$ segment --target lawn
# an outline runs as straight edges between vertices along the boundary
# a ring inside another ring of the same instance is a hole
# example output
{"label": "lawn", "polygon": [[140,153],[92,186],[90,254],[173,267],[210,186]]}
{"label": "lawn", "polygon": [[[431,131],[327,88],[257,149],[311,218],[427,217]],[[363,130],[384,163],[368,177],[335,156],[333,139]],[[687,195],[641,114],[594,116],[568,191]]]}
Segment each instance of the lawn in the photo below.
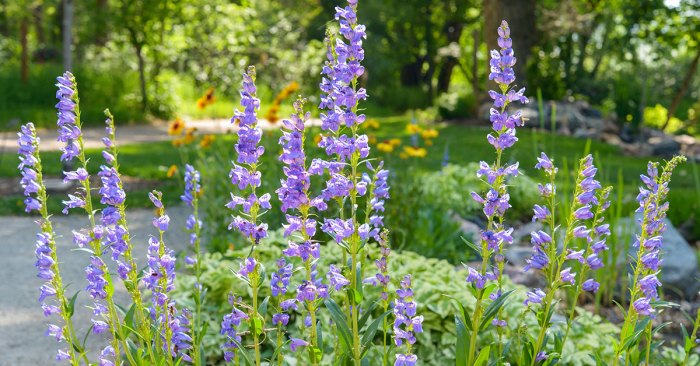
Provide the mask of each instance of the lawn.
{"label": "lawn", "polygon": [[[624,212],[631,212],[636,204],[634,200],[639,182],[639,175],[645,172],[647,160],[654,159],[622,156],[618,148],[598,141],[592,141],[525,129],[521,129],[518,136],[519,142],[504,155],[505,162],[512,163],[519,160],[521,169],[528,175],[538,179],[539,175],[534,168],[540,151],[545,151],[566,174],[560,174],[559,190],[566,193],[573,177],[578,159],[588,151],[593,154],[600,171],[599,176],[603,184],[613,185],[615,190],[624,185]],[[446,123],[434,126],[441,132],[432,146],[427,147],[428,153],[424,158],[401,159],[398,155],[399,148],[391,153],[375,153],[384,158],[390,170],[415,174],[440,170],[447,154],[449,163],[462,165],[483,160],[489,162],[494,159],[493,150],[484,138],[489,131],[488,127],[477,127]],[[176,177],[167,178],[167,170],[172,164],[181,165],[182,159],[190,159],[194,153],[193,149],[179,151],[168,142],[155,142],[146,144],[126,144],[120,147],[120,163],[122,172],[125,176],[164,182],[158,187],[165,192],[166,202],[178,202],[180,187]],[[671,185],[671,209],[669,215],[675,225],[685,224],[684,220],[696,220],[700,217],[697,197],[699,193],[698,164],[688,162],[676,170]],[[403,146],[412,142],[406,127],[411,118],[407,116],[377,118],[381,126],[377,129],[366,129],[366,133],[380,142],[393,138],[401,138]],[[46,174],[50,176],[58,176],[61,172],[59,161],[60,152],[43,152],[42,157]],[[4,196],[0,214],[20,214],[22,210],[21,196]],[[0,178],[18,177],[15,161],[12,157],[5,156],[0,163]],[[266,132],[263,143],[267,148],[266,154],[279,155],[277,142],[280,132]],[[130,207],[149,207],[145,191],[129,192],[128,201]],[[235,135],[225,135],[216,140],[217,149],[233,149]],[[90,148],[87,152],[95,174],[101,161],[100,150]],[[55,194],[50,207],[59,208],[59,198]],[[318,134],[318,129],[311,129],[311,136]],[[694,236],[700,237],[700,229],[695,229]],[[320,156],[320,150],[309,154]],[[275,187],[276,182],[270,181],[270,186]],[[206,150],[196,152],[206,154]],[[268,179],[277,179],[269,175]]]}

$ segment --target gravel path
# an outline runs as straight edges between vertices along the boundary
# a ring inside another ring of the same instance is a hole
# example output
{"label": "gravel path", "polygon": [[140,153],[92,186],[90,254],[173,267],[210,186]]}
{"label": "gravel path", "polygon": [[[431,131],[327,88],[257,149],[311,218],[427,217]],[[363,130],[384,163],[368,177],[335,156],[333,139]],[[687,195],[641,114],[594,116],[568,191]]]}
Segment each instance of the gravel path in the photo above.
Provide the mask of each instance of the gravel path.
{"label": "gravel path", "polygon": [[[168,135],[168,122],[155,122],[148,124],[117,126],[117,144],[129,144],[150,142],[172,140],[172,136]],[[211,119],[209,120],[185,121],[186,126],[196,128],[198,133],[205,134],[222,134],[234,131],[238,128],[231,124],[230,119]],[[40,147],[41,151],[57,150],[62,146],[57,140],[58,132],[54,129],[41,129],[37,132],[41,142]],[[83,129],[85,148],[103,148],[101,139],[104,135],[104,128],[89,127]],[[0,137],[0,152],[15,152],[17,148],[16,144],[17,136],[16,132],[1,132]],[[266,119],[260,119],[259,124],[262,129],[272,129],[281,127],[281,121],[271,125]],[[312,119],[307,124],[312,125],[320,125],[321,121],[317,119]]]}
{"label": "gravel path", "polygon": [[[44,318],[38,300],[38,287],[43,283],[36,276],[34,265],[34,238],[38,228],[32,217],[1,217],[0,223],[0,284],[0,366],[27,366],[56,364],[54,358],[58,345],[54,338],[44,336],[48,319]],[[87,265],[88,253],[73,250],[71,231],[87,225],[87,219],[82,215],[55,215],[53,221],[58,237],[57,241],[61,272],[65,283],[70,283],[69,294],[85,289],[86,283],[84,269]],[[156,233],[150,222],[154,213],[150,210],[132,210],[127,213],[134,245],[134,254],[140,267],[146,264],[145,260],[147,244],[147,235]],[[187,236],[181,229],[189,212],[185,207],[174,207],[167,210],[171,220],[171,230],[166,233],[166,244],[175,251],[184,249],[187,245]],[[90,325],[90,310],[85,307],[90,305],[89,296],[83,291],[79,296],[74,321],[78,334],[84,334]],[[118,285],[115,295],[119,304],[127,304],[127,295],[123,287]],[[93,345],[92,349],[101,349],[100,345],[105,344],[105,340],[91,335],[89,344]],[[113,263],[107,262],[112,268]]]}

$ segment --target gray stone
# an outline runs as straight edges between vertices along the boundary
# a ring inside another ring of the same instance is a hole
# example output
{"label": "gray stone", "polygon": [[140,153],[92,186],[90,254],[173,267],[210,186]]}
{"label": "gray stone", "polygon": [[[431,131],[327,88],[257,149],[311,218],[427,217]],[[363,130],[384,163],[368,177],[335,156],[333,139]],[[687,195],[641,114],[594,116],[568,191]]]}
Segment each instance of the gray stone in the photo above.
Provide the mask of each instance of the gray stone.
{"label": "gray stone", "polygon": [[530,247],[512,245],[507,248],[505,252],[505,257],[508,263],[519,267],[523,267],[527,264],[526,260],[531,257],[533,253],[533,249]]}
{"label": "gray stone", "polygon": [[663,137],[653,137],[648,140],[648,143],[651,145],[653,154],[656,156],[668,157],[672,157],[680,153],[681,149],[681,144],[668,135]]}
{"label": "gray stone", "polygon": [[[698,275],[698,260],[695,251],[668,219],[664,219],[667,228],[663,235],[662,259],[661,272],[661,280],[664,286],[668,287],[668,293],[678,293],[682,294],[688,298],[692,298],[700,288],[700,284],[697,279]],[[618,221],[615,230],[618,237],[633,237],[639,230],[639,226],[636,221],[631,218],[624,218]],[[630,253],[635,259],[637,249],[630,246]],[[629,259],[621,255],[621,260],[627,261]],[[641,214],[636,214],[634,218],[640,218]]]}
{"label": "gray stone", "polygon": [[460,216],[456,214],[452,214],[452,220],[460,225],[460,230],[462,233],[464,238],[472,243],[476,243],[480,240],[480,236],[481,230],[480,226],[473,222],[465,219]]}

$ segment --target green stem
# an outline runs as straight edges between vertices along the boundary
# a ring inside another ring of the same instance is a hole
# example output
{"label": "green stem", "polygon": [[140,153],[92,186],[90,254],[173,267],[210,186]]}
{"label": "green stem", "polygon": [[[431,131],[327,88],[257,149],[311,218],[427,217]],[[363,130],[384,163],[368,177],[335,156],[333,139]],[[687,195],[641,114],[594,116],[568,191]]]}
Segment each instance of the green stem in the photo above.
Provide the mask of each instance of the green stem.
{"label": "green stem", "polygon": [[700,326],[700,311],[699,309],[696,315],[694,326],[692,332],[690,336],[690,342],[686,344],[685,349],[685,354],[683,364],[683,366],[687,365],[689,359],[690,353],[695,345],[696,345],[697,333],[698,329]]}

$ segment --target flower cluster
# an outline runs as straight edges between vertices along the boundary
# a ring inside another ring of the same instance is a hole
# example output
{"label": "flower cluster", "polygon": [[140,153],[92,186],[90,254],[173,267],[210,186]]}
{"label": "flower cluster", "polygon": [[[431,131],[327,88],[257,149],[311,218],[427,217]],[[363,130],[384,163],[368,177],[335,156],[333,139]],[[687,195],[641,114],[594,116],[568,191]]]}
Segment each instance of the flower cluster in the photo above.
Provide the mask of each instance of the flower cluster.
{"label": "flower cluster", "polygon": [[411,275],[406,275],[401,282],[401,288],[396,290],[397,298],[394,303],[393,313],[395,318],[393,327],[394,335],[394,341],[397,347],[406,342],[407,346],[407,350],[405,354],[397,354],[394,366],[412,366],[416,364],[417,360],[417,356],[413,354],[411,349],[416,341],[415,334],[422,332],[423,315],[417,316],[416,313],[417,304],[413,299],[413,291],[411,288]]}
{"label": "flower cluster", "polygon": [[634,310],[641,316],[653,316],[654,312],[651,302],[658,297],[658,286],[662,285],[657,276],[660,264],[660,254],[663,243],[662,235],[666,229],[664,221],[669,205],[665,200],[669,190],[668,185],[670,181],[672,171],[683,158],[675,157],[665,166],[661,175],[659,175],[658,163],[648,163],[647,175],[641,175],[641,180],[645,187],[640,187],[640,192],[636,199],[640,207],[635,211],[642,216],[637,221],[641,228],[641,234],[637,235],[633,246],[638,248],[638,257],[634,280],[636,287],[632,289]]}
{"label": "flower cluster", "polygon": [[263,146],[258,146],[263,132],[257,125],[257,111],[260,107],[260,100],[256,98],[255,73],[255,68],[251,66],[243,76],[241,95],[241,104],[243,111],[236,110],[231,123],[239,122],[238,141],[235,145],[237,156],[237,161],[240,165],[234,163],[229,175],[231,182],[241,190],[251,189],[251,194],[247,197],[232,195],[232,199],[226,206],[231,209],[236,209],[240,204],[243,208],[242,212],[246,216],[236,215],[228,228],[235,227],[245,237],[250,238],[254,245],[267,236],[267,223],[257,223],[260,208],[270,209],[270,195],[266,193],[259,198],[254,190],[261,185],[261,174],[257,169],[257,163],[264,150]]}
{"label": "flower cluster", "polygon": [[[510,197],[507,191],[506,180],[510,177],[515,177],[519,175],[519,163],[500,165],[502,152],[513,145],[517,141],[515,130],[516,126],[522,126],[524,122],[519,111],[511,115],[505,110],[511,102],[528,103],[528,99],[524,96],[524,88],[516,92],[509,88],[515,79],[512,67],[515,63],[508,25],[504,20],[498,30],[498,43],[501,48],[500,52],[495,50],[491,52],[491,71],[489,78],[497,83],[501,92],[489,91],[489,94],[494,101],[494,107],[490,110],[493,132],[488,135],[488,142],[495,147],[497,156],[496,163],[492,165],[482,161],[477,176],[487,182],[490,188],[484,197],[472,191],[472,198],[483,206],[483,211],[488,220],[488,226],[481,234],[483,257],[488,258],[492,253],[497,253],[496,258],[499,267],[490,272],[483,266],[480,271],[469,269],[470,276],[466,280],[478,289],[483,289],[486,280],[501,278],[503,257],[502,255],[503,245],[512,243],[512,228],[507,228],[502,222],[507,209],[511,207],[509,202]],[[494,296],[499,296],[500,290]]]}
{"label": "flower cluster", "polygon": [[179,316],[174,302],[169,298],[168,293],[174,288],[175,272],[175,254],[173,250],[167,248],[163,240],[163,233],[169,229],[170,218],[165,212],[165,208],[162,202],[162,192],[152,191],[148,196],[156,208],[157,216],[153,218],[152,223],[159,233],[158,238],[151,236],[148,241],[148,253],[147,257],[148,267],[144,272],[143,281],[146,287],[152,291],[152,305],[150,309],[152,318],[156,323],[156,327],[162,339],[162,345],[172,358],[179,356],[184,360],[191,361],[190,356],[185,352],[191,348],[192,339],[189,335],[189,320],[184,310]]}
{"label": "flower cluster", "polygon": [[241,324],[243,320],[249,319],[247,314],[236,307],[236,303],[241,301],[236,301],[235,297],[229,295],[229,302],[233,307],[231,313],[224,316],[221,325],[221,334],[227,337],[226,342],[222,345],[222,349],[224,349],[224,357],[226,362],[230,362],[234,360],[235,355],[241,343],[242,339],[240,335],[238,334],[237,329]]}
{"label": "flower cluster", "polygon": [[58,259],[56,254],[55,235],[44,204],[46,200],[46,191],[43,185],[41,162],[39,156],[38,146],[39,142],[34,125],[30,122],[22,126],[18,135],[18,150],[20,161],[18,168],[22,177],[20,181],[26,197],[24,201],[26,212],[40,211],[42,219],[36,222],[41,226],[41,232],[37,234],[35,249],[37,277],[44,281],[40,288],[39,300],[44,316],[49,317],[55,314],[60,315],[65,325],[48,324],[47,335],[55,337],[59,341],[65,341],[68,345],[68,349],[59,349],[56,356],[56,360],[77,360],[71,345],[74,338],[70,316],[67,307],[68,303],[64,295],[64,289],[58,266]]}

